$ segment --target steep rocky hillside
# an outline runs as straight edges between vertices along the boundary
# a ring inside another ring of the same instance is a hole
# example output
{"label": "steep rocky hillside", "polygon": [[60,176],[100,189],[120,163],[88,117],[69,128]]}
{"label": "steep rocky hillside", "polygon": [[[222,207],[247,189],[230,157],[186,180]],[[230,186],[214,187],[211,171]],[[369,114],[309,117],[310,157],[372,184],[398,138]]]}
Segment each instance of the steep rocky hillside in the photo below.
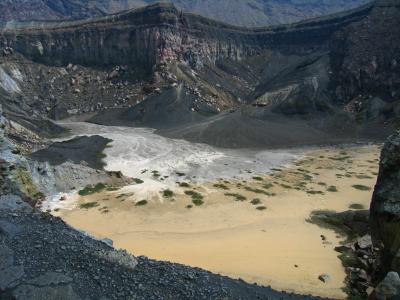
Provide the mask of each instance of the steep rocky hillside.
{"label": "steep rocky hillside", "polygon": [[[99,123],[149,126],[159,128],[161,134],[228,147],[265,146],[276,147],[300,144],[311,144],[353,140],[359,138],[382,138],[392,130],[398,120],[399,110],[399,25],[399,1],[381,0],[352,11],[294,24],[254,29],[231,26],[195,15],[182,13],[170,4],[159,4],[94,20],[69,22],[35,23],[12,29],[3,30],[0,36],[0,46],[3,50],[1,61],[1,99],[11,118],[28,121],[32,116],[58,118],[90,112],[99,112],[91,121]],[[30,118],[20,117],[29,111]],[[232,132],[232,126],[241,129]],[[293,128],[298,129],[293,136]]]}
{"label": "steep rocky hillside", "polygon": [[380,170],[371,205],[371,215],[373,234],[375,240],[375,244],[379,246],[382,244],[384,249],[381,271],[385,274],[389,271],[393,271],[400,272],[400,243],[399,239],[400,225],[400,192],[399,188],[400,176],[399,163],[400,165],[400,131],[388,137],[381,155]]}
{"label": "steep rocky hillside", "polygon": [[[368,2],[368,0],[353,0],[349,1],[339,0],[334,1],[324,0],[325,1],[309,0],[246,0],[248,1],[237,0],[233,1],[229,0],[208,1],[198,0],[194,1],[190,0],[173,0],[164,2],[172,2],[181,10],[198,14],[230,24],[245,26],[261,26],[296,22],[305,19],[354,8]],[[102,0],[98,1],[88,0],[32,0],[28,1],[24,0],[2,0],[0,3],[0,9],[3,13],[0,17],[0,24],[12,21],[49,20],[62,19],[79,19],[97,16],[102,16],[128,9],[135,8],[162,1],[148,0]]]}

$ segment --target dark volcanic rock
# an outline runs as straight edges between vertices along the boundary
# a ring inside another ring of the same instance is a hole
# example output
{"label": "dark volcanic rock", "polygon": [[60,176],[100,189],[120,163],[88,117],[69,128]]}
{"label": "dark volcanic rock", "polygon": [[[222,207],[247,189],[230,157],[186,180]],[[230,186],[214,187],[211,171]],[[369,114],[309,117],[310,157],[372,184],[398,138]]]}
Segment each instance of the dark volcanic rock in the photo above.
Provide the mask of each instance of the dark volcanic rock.
{"label": "dark volcanic rock", "polygon": [[[13,299],[24,300],[63,299],[69,300],[86,299],[272,299],[317,299],[317,297],[295,295],[275,291],[269,288],[248,284],[243,281],[216,275],[201,269],[171,263],[154,261],[143,257],[134,257],[123,251],[113,249],[105,243],[91,238],[70,228],[58,218],[30,210],[5,207],[0,207],[0,299],[9,300]],[[17,235],[7,235],[3,229],[4,224],[12,224],[20,229]]]}
{"label": "dark volcanic rock", "polygon": [[375,245],[383,244],[383,272],[394,271],[400,272],[400,131],[390,136],[385,144],[381,155],[380,170],[371,205],[371,213],[372,231]]}
{"label": "dark volcanic rock", "polygon": [[102,153],[106,146],[111,140],[98,136],[82,136],[67,141],[54,143],[47,148],[33,153],[29,156],[34,160],[44,162],[48,162],[53,165],[59,165],[65,162],[70,161],[77,164],[81,164],[83,162],[92,168],[101,169],[105,165],[102,161],[103,155]]}

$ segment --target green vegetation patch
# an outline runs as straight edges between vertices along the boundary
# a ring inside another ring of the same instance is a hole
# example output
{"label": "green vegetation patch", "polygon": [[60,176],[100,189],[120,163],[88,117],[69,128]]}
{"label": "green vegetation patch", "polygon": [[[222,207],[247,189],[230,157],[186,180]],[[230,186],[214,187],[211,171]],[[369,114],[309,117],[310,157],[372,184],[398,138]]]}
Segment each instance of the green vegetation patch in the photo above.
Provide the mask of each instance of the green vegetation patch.
{"label": "green vegetation patch", "polygon": [[359,210],[365,209],[364,205],[356,203],[354,203],[349,206],[350,209]]}
{"label": "green vegetation patch", "polygon": [[338,192],[338,190],[336,186],[329,186],[327,189],[328,192]]}
{"label": "green vegetation patch", "polygon": [[226,193],[224,194],[225,196],[234,197],[236,201],[246,201],[247,199],[246,197],[237,193]]}
{"label": "green vegetation patch", "polygon": [[197,206],[200,206],[204,204],[204,201],[200,199],[192,199],[192,203]]}
{"label": "green vegetation patch", "polygon": [[361,179],[372,179],[374,178],[368,175],[360,174],[356,176],[356,178]]}
{"label": "green vegetation patch", "polygon": [[22,191],[26,194],[36,199],[41,198],[42,198],[43,194],[38,191],[37,188],[33,182],[30,172],[24,169],[20,168],[19,167],[16,171],[15,180],[20,183],[19,184]]}
{"label": "green vegetation patch", "polygon": [[269,183],[265,184],[261,187],[264,189],[269,189],[273,187],[274,185],[272,183]]}
{"label": "green vegetation patch", "polygon": [[145,182],[141,179],[137,178],[134,178],[132,179],[135,184],[142,184]]}
{"label": "green vegetation patch", "polygon": [[229,187],[225,186],[227,185],[221,184],[214,184],[213,186],[217,188],[225,190],[229,190]]}
{"label": "green vegetation patch", "polygon": [[261,204],[261,200],[259,198],[255,198],[249,202],[253,205],[257,205]]}
{"label": "green vegetation patch", "polygon": [[263,194],[269,196],[273,196],[277,195],[275,193],[271,193],[261,189],[248,187],[245,187],[245,190],[251,192],[259,194]]}
{"label": "green vegetation patch", "polygon": [[109,186],[105,189],[108,191],[116,191],[120,189],[117,187]]}
{"label": "green vegetation patch", "polygon": [[257,207],[256,208],[256,209],[262,211],[262,210],[266,210],[268,208],[264,206],[259,206]]}
{"label": "green vegetation patch", "polygon": [[99,183],[94,186],[90,185],[89,185],[84,188],[77,193],[81,196],[86,196],[101,192],[102,191],[107,187],[106,185],[102,183]]}
{"label": "green vegetation patch", "polygon": [[253,180],[259,181],[263,181],[263,178],[259,176],[255,176],[251,178],[255,179]]}
{"label": "green vegetation patch", "polygon": [[372,189],[369,187],[364,185],[356,184],[357,185],[352,185],[352,187],[358,190],[365,191],[369,191]]}
{"label": "green vegetation patch", "polygon": [[92,208],[97,207],[99,206],[98,202],[89,202],[85,203],[80,204],[80,206],[78,206],[82,209],[88,209]]}
{"label": "green vegetation patch", "polygon": [[309,194],[314,195],[324,195],[324,192],[320,191],[313,190],[312,190],[305,191]]}
{"label": "green vegetation patch", "polygon": [[185,182],[178,182],[178,184],[180,187],[184,187],[189,188],[190,186],[191,185]]}
{"label": "green vegetation patch", "polygon": [[204,200],[203,202],[204,196],[199,193],[195,191],[191,191],[187,190],[189,191],[185,191],[185,194],[192,197],[192,203],[196,205],[196,206],[200,206],[200,205],[204,204]]}
{"label": "green vegetation patch", "polygon": [[135,206],[144,206],[148,204],[148,201],[146,200],[142,200],[137,202],[136,201]]}
{"label": "green vegetation patch", "polygon": [[173,191],[172,191],[168,189],[166,190],[164,190],[163,193],[163,197],[168,198],[172,198],[174,195]]}

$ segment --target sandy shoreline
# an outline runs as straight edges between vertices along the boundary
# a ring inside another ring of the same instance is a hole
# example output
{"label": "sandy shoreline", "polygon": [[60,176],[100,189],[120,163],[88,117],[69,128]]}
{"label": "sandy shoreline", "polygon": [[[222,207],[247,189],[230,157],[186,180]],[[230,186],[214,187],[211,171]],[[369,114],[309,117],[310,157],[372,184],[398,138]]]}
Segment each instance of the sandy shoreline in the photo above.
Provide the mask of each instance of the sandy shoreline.
{"label": "sandy shoreline", "polygon": [[[343,211],[348,210],[351,204],[360,204],[368,208],[376,178],[379,148],[375,146],[351,146],[308,151],[303,159],[296,162],[290,167],[281,171],[277,170],[271,175],[254,174],[251,180],[232,180],[195,184],[188,182],[189,187],[180,187],[177,183],[170,189],[174,194],[167,197],[157,184],[146,187],[146,182],[126,187],[117,191],[106,191],[78,198],[74,208],[55,212],[75,228],[82,229],[99,238],[107,237],[113,240],[116,247],[126,249],[136,255],[143,255],[161,260],[166,260],[204,268],[211,271],[288,291],[338,298],[345,298],[342,290],[345,273],[337,254],[333,249],[344,239],[331,231],[306,222],[312,210],[328,210]],[[333,279],[326,284],[318,280],[318,275],[328,273]],[[197,206],[192,202],[192,198],[199,200],[197,193],[201,194],[204,204]],[[366,191],[352,187],[358,184],[371,189]],[[79,207],[84,203],[93,203],[91,208]],[[321,235],[327,237],[324,242]]]}

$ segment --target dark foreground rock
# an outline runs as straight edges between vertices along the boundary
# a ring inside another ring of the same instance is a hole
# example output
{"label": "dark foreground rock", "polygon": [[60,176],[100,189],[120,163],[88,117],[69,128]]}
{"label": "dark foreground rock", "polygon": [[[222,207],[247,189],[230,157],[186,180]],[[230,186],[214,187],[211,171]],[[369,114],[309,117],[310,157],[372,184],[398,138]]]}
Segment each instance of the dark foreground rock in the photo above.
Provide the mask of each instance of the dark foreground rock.
{"label": "dark foreground rock", "polygon": [[124,252],[113,249],[104,242],[93,239],[69,227],[60,219],[34,210],[17,196],[3,195],[0,199],[0,299],[58,299],[223,299],[317,299],[313,297],[292,295],[274,291],[269,288],[248,284],[240,280],[236,280],[221,276],[199,269],[171,263],[154,261],[143,257],[136,258]]}
{"label": "dark foreground rock", "polygon": [[393,271],[400,272],[400,131],[390,137],[386,142],[381,155],[380,170],[372,201],[371,206],[371,211],[372,231],[375,244],[382,244],[384,249],[383,258],[383,272]]}

